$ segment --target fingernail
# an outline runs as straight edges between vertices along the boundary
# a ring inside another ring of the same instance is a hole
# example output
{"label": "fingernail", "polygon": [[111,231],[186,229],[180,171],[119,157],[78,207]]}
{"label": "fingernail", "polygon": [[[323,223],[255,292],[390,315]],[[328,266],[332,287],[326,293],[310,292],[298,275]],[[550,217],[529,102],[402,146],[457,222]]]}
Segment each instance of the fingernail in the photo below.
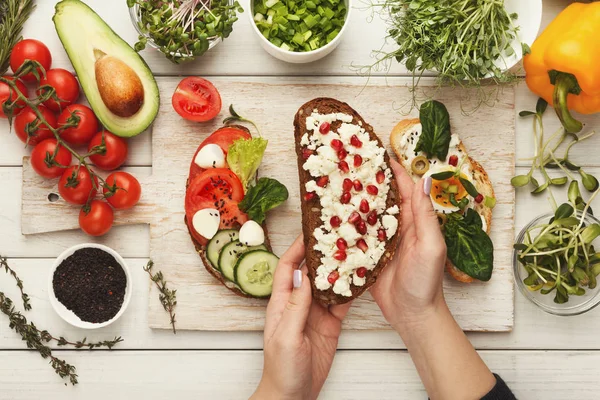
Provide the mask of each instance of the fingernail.
{"label": "fingernail", "polygon": [[300,270],[295,270],[293,274],[293,285],[294,289],[300,288],[302,284],[302,276],[303,278],[302,271]]}
{"label": "fingernail", "polygon": [[425,195],[429,196],[431,192],[432,183],[432,179],[431,176],[427,176],[424,181],[423,189]]}

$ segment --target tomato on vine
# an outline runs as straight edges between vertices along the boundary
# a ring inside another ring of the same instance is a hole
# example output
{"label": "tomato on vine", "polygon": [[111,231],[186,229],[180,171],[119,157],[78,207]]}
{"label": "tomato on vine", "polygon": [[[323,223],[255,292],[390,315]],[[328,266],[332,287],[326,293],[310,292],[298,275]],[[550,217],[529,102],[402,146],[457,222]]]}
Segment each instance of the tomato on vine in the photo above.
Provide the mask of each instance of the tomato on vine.
{"label": "tomato on vine", "polygon": [[[62,146],[59,145],[56,139],[46,139],[35,146],[32,152],[30,161],[33,168],[38,175],[49,179],[58,177],[62,175],[66,167],[70,165],[72,158],[72,154]],[[48,166],[48,162],[54,164],[54,166]]]}
{"label": "tomato on vine", "polygon": [[80,104],[74,104],[66,107],[66,108],[59,116],[57,122],[59,128],[66,126],[68,124],[77,124],[75,126],[61,130],[60,137],[68,143],[75,145],[83,145],[89,143],[92,138],[98,131],[99,127],[99,123],[93,111],[87,106]]}
{"label": "tomato on vine", "polygon": [[83,165],[76,165],[66,169],[62,175],[59,182],[58,188],[60,196],[67,202],[72,204],[81,205],[86,204],[89,198],[95,196],[95,188],[98,188],[98,178],[93,175],[93,181],[89,171]]}
{"label": "tomato on vine", "polygon": [[59,103],[53,98],[46,100],[43,104],[54,112],[59,112],[77,101],[80,94],[79,83],[73,74],[65,69],[58,68],[56,69],[51,69],[46,71],[46,77],[40,80],[40,88],[35,92],[41,97],[43,91],[42,87],[47,86],[54,88],[55,92],[55,96],[59,99]]}
{"label": "tomato on vine", "polygon": [[[46,139],[53,138],[54,135],[50,129],[41,121],[37,117],[36,113],[29,107],[25,107],[21,113],[14,118],[14,125],[15,133],[23,143],[34,146]],[[38,110],[49,125],[56,129],[57,126],[57,121],[55,115],[48,109],[42,105],[38,105]]]}
{"label": "tomato on vine", "polygon": [[138,180],[130,174],[122,171],[118,171],[111,174],[106,178],[103,193],[109,204],[118,210],[123,209],[130,209],[138,203],[141,196],[141,186]]}
{"label": "tomato on vine", "polygon": [[[17,43],[13,48],[10,57],[10,66],[13,73],[15,73],[23,64],[27,60],[33,60],[39,62],[44,69],[46,71],[50,69],[52,62],[52,57],[48,47],[38,40],[32,39],[25,39]],[[29,73],[21,77],[21,79],[27,82],[33,82],[37,80],[33,73]],[[41,77],[43,76],[42,72],[38,68],[38,73]]]}
{"label": "tomato on vine", "polygon": [[[18,98],[16,91],[8,86],[10,85],[0,81],[0,118],[7,118],[3,110],[3,105],[9,100],[14,101]],[[21,80],[17,78],[16,83],[18,89],[24,96],[28,97],[28,92],[27,88]],[[13,115],[18,115],[22,110],[25,106],[25,102],[22,99],[16,102],[16,106],[13,110]],[[2,77],[8,80],[14,81],[14,77],[9,76]]]}
{"label": "tomato on vine", "polygon": [[93,200],[90,204],[83,207],[82,208],[79,215],[79,224],[81,229],[90,236],[101,236],[107,233],[112,227],[114,220],[114,213],[110,205],[103,201],[99,200]]}
{"label": "tomato on vine", "polygon": [[95,154],[90,156],[90,159],[98,168],[109,171],[119,168],[126,160],[128,152],[128,146],[126,141],[110,132],[106,131],[102,131],[97,133],[91,140],[88,147],[88,151],[91,153],[97,148],[101,147],[104,141],[105,150],[104,154]]}

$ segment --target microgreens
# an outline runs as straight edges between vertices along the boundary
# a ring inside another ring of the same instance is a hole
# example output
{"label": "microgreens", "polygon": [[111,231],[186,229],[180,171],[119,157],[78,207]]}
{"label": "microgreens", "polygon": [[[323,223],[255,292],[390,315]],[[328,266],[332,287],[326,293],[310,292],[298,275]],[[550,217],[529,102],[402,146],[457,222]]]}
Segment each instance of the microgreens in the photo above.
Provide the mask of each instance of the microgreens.
{"label": "microgreens", "polygon": [[230,116],[225,118],[223,121],[224,126],[225,125],[229,125],[238,122],[244,122],[249,123],[257,130],[258,134],[262,137],[262,132],[254,121],[247,119],[243,117],[238,113],[236,111],[232,103],[229,107]]}

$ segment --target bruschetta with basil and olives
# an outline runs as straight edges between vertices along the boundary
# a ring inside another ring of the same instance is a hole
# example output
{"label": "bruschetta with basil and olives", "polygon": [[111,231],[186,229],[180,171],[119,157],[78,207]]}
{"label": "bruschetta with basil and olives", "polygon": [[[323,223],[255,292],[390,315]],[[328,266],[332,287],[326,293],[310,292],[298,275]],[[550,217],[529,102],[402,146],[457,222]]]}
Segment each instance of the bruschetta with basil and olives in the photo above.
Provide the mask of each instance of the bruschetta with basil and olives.
{"label": "bruschetta with basil and olives", "polygon": [[235,293],[246,297],[265,298],[271,296],[273,277],[279,258],[272,253],[265,224],[266,212],[287,200],[288,194],[286,187],[274,179],[266,178],[255,179],[268,142],[264,139],[252,137],[246,127],[233,125],[221,128],[212,134],[200,144],[191,163],[185,198],[185,222],[197,251],[207,271]]}
{"label": "bruschetta with basil and olives", "polygon": [[390,139],[392,148],[401,164],[415,182],[424,177],[430,176],[432,180],[431,198],[434,209],[438,215],[447,246],[447,271],[458,281],[469,283],[475,280],[487,281],[492,277],[493,263],[493,244],[489,236],[492,222],[492,211],[496,202],[493,188],[487,173],[481,165],[467,154],[466,148],[456,133],[451,132],[450,119],[447,109],[441,102],[430,101],[421,105],[420,118],[401,121],[392,131]]}
{"label": "bruschetta with basil and olives", "polygon": [[399,241],[400,210],[398,188],[389,164],[389,156],[373,129],[360,115],[347,104],[331,98],[317,98],[303,105],[295,115],[295,139],[300,183],[303,233],[306,251],[306,264],[314,298],[321,303],[329,305],[346,303],[361,295],[374,283],[383,269],[393,257]]}

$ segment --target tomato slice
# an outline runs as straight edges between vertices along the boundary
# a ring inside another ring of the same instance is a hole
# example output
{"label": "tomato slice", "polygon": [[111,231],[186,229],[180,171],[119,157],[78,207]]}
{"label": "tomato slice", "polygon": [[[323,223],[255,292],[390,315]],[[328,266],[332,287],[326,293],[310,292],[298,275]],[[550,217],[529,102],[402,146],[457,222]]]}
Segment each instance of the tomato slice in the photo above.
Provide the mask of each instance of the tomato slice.
{"label": "tomato slice", "polygon": [[190,121],[203,122],[212,120],[220,113],[222,105],[220,94],[212,83],[204,79],[197,77],[189,77],[182,80],[177,87],[172,98],[172,104],[175,111],[185,119]]}
{"label": "tomato slice", "polygon": [[219,129],[204,140],[200,145],[194,154],[191,164],[189,178],[191,182],[198,174],[202,173],[204,169],[198,166],[194,161],[199,151],[208,144],[216,144],[221,147],[225,154],[227,154],[229,148],[234,141],[241,139],[250,140],[251,136],[248,130],[242,127],[232,126],[227,126]]}

